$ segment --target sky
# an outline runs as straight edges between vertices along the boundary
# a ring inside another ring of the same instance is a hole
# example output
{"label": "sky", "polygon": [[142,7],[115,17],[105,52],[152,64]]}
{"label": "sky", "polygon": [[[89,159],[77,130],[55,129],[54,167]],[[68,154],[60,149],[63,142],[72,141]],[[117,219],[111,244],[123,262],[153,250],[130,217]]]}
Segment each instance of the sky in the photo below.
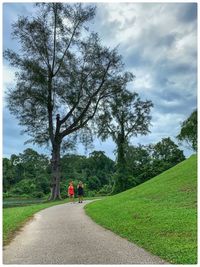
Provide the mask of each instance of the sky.
{"label": "sky", "polygon": [[[119,53],[122,55],[125,66],[125,70],[132,72],[136,77],[133,83],[129,84],[128,90],[137,92],[142,100],[151,100],[154,106],[151,112],[152,119],[150,129],[151,133],[146,136],[141,136],[135,137],[130,139],[132,145],[136,145],[141,144],[145,145],[159,142],[164,138],[169,137],[177,143],[176,137],[180,131],[182,122],[187,119],[197,106],[197,4],[193,3],[98,3],[95,18],[90,26],[91,30],[99,33],[102,43],[111,48],[118,46]],[[6,106],[5,94],[8,87],[15,85],[15,70],[9,66],[8,62],[4,61],[3,70],[3,156],[8,158],[12,154],[17,154],[22,153],[24,149],[31,147],[40,153],[49,154],[49,151],[42,147],[34,146],[30,144],[24,146],[24,142],[29,139],[27,135],[20,135],[22,128],[18,125],[18,121],[10,113]],[[33,11],[32,3],[3,3],[3,49],[10,48],[14,50],[18,48],[18,44],[11,39],[11,24],[16,20],[19,15],[24,15],[31,16]],[[102,150],[110,158],[115,159],[114,151],[116,147],[111,138],[105,142],[95,139],[91,150],[87,150],[79,143],[77,146],[76,154],[87,154],[94,150]],[[186,158],[194,152],[185,147],[181,147],[184,151]]]}

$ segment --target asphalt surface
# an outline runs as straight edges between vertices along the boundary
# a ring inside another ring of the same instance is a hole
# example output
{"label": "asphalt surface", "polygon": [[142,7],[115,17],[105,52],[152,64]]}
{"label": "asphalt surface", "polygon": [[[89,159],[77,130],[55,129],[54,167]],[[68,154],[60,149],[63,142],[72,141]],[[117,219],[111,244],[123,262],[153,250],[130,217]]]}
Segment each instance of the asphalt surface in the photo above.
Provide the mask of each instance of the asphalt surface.
{"label": "asphalt surface", "polygon": [[83,207],[89,201],[85,201],[83,204],[76,203],[74,204],[68,203],[51,207],[42,211],[38,212],[30,222],[28,222],[10,244],[4,248],[3,255],[3,263],[6,264],[168,264],[168,263],[133,244],[96,224],[85,214]]}

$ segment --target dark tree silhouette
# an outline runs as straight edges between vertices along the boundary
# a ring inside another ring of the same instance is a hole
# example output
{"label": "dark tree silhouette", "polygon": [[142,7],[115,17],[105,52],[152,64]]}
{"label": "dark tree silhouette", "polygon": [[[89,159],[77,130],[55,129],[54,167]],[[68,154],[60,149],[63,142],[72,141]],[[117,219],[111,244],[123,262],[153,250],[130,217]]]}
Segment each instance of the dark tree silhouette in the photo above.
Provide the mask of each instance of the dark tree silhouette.
{"label": "dark tree silhouette", "polygon": [[126,180],[126,176],[128,175],[125,154],[126,148],[129,142],[131,136],[137,136],[138,134],[145,135],[149,132],[149,126],[151,117],[149,114],[150,110],[153,105],[151,101],[142,101],[139,97],[137,93],[132,93],[127,90],[123,90],[122,92],[115,94],[109,103],[108,101],[103,113],[99,115],[98,119],[99,123],[98,133],[100,137],[104,140],[111,136],[117,147],[117,166],[118,176],[115,187],[116,187],[115,191],[118,192],[127,189]]}
{"label": "dark tree silhouette", "polygon": [[19,119],[20,125],[24,126],[24,132],[28,133],[32,138],[28,141],[43,145],[49,144],[52,149],[52,155],[51,162],[52,170],[51,193],[51,200],[60,198],[60,152],[62,148],[68,149],[77,141],[77,131],[83,142],[87,142],[92,131],[91,122],[100,106],[110,97],[121,89],[122,84],[131,76],[127,74],[122,74],[123,66],[121,59],[116,50],[111,50],[101,45],[98,35],[94,33],[89,34],[86,24],[95,16],[95,7],[90,5],[54,3],[36,4],[37,11],[35,17],[19,17],[18,21],[13,24],[13,37],[18,40],[21,47],[18,53],[7,49],[4,53],[5,58],[9,60],[10,64],[18,69],[16,74],[17,80],[15,87],[10,89],[8,95],[8,106],[11,112]]}

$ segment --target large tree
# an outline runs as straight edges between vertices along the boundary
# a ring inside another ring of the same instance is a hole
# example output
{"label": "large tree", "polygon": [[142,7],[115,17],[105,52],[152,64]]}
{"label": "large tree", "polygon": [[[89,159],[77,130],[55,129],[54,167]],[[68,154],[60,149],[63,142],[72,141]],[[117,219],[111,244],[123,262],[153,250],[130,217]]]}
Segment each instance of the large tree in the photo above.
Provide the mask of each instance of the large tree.
{"label": "large tree", "polygon": [[134,178],[137,184],[139,184],[143,182],[148,179],[152,178],[152,174],[151,176],[152,170],[151,169],[152,164],[152,160],[150,151],[149,146],[140,145],[140,144],[137,146],[135,146],[131,145],[127,147],[126,152],[126,161],[131,174]]}
{"label": "large tree", "polygon": [[[126,185],[126,180],[128,175],[125,154],[126,148],[128,145],[130,137],[139,135],[146,135],[149,131],[149,126],[151,117],[150,114],[150,110],[153,105],[151,101],[142,101],[137,93],[132,93],[129,91],[124,89],[124,90],[114,95],[111,101],[108,101],[106,106],[98,118],[98,133],[100,137],[104,140],[111,136],[117,147],[117,169],[118,175],[116,179],[115,191],[118,192],[126,189],[128,185]],[[123,85],[126,86],[126,84]]]}
{"label": "large tree", "polygon": [[181,126],[181,130],[177,137],[178,140],[181,141],[186,141],[187,144],[195,151],[197,151],[197,110],[194,110],[191,115],[183,122]]}
{"label": "large tree", "polygon": [[185,157],[182,150],[179,149],[178,145],[176,145],[169,137],[167,138],[163,138],[161,141],[154,145],[150,145],[151,154],[152,160],[152,170],[151,174],[154,176],[174,166],[184,160],[185,160]]}
{"label": "large tree", "polygon": [[10,89],[8,96],[8,106],[10,110],[19,120],[21,125],[24,126],[24,131],[32,137],[29,141],[42,145],[47,144],[51,146],[52,150],[52,156],[51,160],[52,170],[51,195],[50,199],[60,198],[60,152],[62,148],[70,148],[77,140],[77,131],[82,131],[80,135],[82,141],[88,141],[88,137],[92,130],[90,123],[99,107],[110,97],[122,88],[123,83],[127,82],[133,76],[121,73],[123,65],[120,57],[115,49],[111,50],[101,45],[98,35],[94,33],[88,34],[87,23],[95,16],[95,7],[89,5],[54,3],[35,4],[37,9],[34,17],[19,17],[18,21],[13,24],[13,37],[18,40],[21,48],[18,52],[12,51],[8,49],[4,52],[5,58],[9,60],[10,64],[18,69],[16,74],[17,80],[15,87]]}
{"label": "large tree", "polygon": [[186,160],[182,150],[180,150],[178,146],[169,138],[164,138],[156,144],[151,144],[146,146],[140,145],[136,147],[134,146],[129,146],[126,150],[126,161],[132,176],[133,176],[138,184],[142,183],[152,178],[170,168],[174,166],[184,160]]}

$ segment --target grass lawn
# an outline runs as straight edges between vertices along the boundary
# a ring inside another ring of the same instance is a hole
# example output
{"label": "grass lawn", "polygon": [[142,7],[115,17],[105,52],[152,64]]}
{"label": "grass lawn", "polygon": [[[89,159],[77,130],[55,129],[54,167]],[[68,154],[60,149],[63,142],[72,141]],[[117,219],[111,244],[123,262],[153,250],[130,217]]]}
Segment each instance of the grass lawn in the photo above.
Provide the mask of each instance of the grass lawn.
{"label": "grass lawn", "polygon": [[55,201],[39,204],[35,204],[33,205],[20,207],[6,208],[3,209],[3,243],[4,245],[8,244],[15,234],[34,214],[35,213],[41,210],[55,205],[67,203],[69,199],[65,200],[67,199],[59,201]]}
{"label": "grass lawn", "polygon": [[114,196],[108,197],[102,200],[88,204],[85,208],[87,214],[96,222],[108,229],[148,250],[154,254],[159,256],[169,262],[179,264],[197,264],[197,156],[192,156],[187,160],[179,164],[171,169],[152,179],[134,188]]}

